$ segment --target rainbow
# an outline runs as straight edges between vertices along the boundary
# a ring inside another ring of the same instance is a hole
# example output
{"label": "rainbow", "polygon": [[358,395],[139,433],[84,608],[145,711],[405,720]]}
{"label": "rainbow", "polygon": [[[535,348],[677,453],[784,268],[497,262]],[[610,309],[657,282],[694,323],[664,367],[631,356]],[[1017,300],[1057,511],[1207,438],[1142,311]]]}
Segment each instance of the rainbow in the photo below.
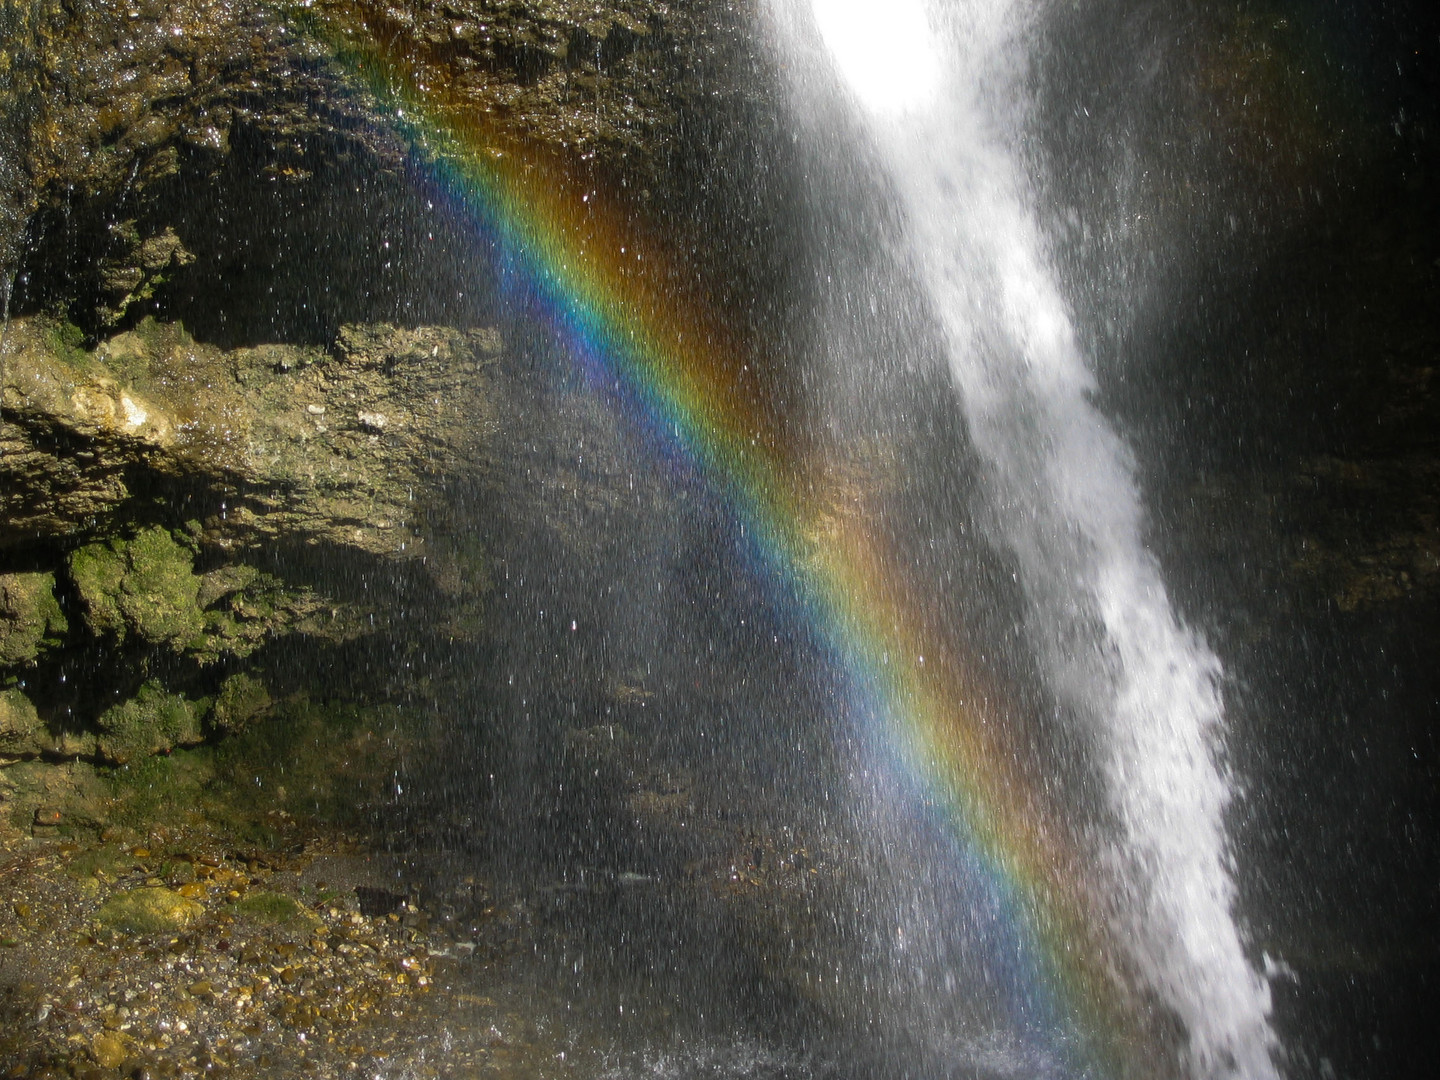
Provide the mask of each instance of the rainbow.
{"label": "rainbow", "polygon": [[941,615],[926,586],[912,580],[819,453],[805,443],[770,399],[746,353],[616,193],[598,190],[594,180],[557,151],[529,146],[476,112],[371,21],[361,4],[291,11],[296,29],[323,39],[349,78],[363,82],[473,221],[492,238],[508,272],[590,382],[660,447],[700,475],[740,526],[755,560],[842,675],[848,716],[911,782],[945,823],[970,892],[983,898],[1004,941],[1018,1027],[1032,1034],[1075,1075],[1132,1075],[1151,1071],[1162,1053],[1148,1033],[1145,1010],[1116,969],[1123,964],[1089,880],[1082,852],[1026,764],[1006,703],[972,661],[948,644]]}

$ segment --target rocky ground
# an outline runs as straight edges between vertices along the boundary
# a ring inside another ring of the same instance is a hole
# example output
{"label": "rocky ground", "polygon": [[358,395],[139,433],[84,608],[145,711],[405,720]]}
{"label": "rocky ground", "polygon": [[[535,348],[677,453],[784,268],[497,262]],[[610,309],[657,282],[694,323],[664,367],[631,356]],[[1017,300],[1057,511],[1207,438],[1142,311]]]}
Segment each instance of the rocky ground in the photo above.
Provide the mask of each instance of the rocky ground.
{"label": "rocky ground", "polygon": [[[640,872],[557,864],[516,873],[472,851],[384,853],[366,833],[274,810],[253,816],[167,800],[163,812],[146,803],[148,826],[96,823],[102,817],[136,822],[136,791],[112,784],[81,800],[35,805],[25,826],[6,829],[0,859],[5,905],[0,912],[0,1059],[9,1077],[121,1078],[216,1075],[373,1077],[597,1075],[703,1024],[687,1014],[734,993],[734,980],[771,950],[764,982],[819,981],[795,946],[808,908],[834,886],[838,863],[800,844],[792,832],[758,835],[750,824],[726,823],[688,800],[636,787],[632,804],[658,834],[690,826],[683,855]],[[698,985],[692,965],[703,962],[715,986]]]}
{"label": "rocky ground", "polygon": [[[165,1076],[211,1074],[235,1067],[287,1076],[321,1065],[332,1076],[372,1065],[387,1054],[386,1039],[375,1027],[414,1013],[413,997],[431,992],[440,944],[427,932],[428,920],[339,836],[315,836],[277,819],[285,850],[228,850],[217,838],[161,829],[140,843],[117,841],[123,829],[89,841],[34,839],[8,845],[3,868],[7,901],[3,921],[6,1032],[0,1051],[12,1076]],[[382,885],[345,888],[356,866]]]}

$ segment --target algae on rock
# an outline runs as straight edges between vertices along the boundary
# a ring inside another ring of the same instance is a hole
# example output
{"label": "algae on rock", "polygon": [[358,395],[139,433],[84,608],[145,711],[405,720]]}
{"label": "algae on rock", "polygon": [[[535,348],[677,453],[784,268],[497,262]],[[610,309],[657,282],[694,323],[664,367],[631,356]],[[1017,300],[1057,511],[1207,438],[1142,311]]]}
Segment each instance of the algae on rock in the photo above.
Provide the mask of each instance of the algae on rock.
{"label": "algae on rock", "polygon": [[122,641],[129,632],[152,644],[167,644],[177,651],[195,644],[205,625],[197,600],[201,580],[193,573],[194,553],[174,540],[167,530],[156,526],[140,530],[131,540],[115,539],[81,548],[70,555],[69,572],[84,604],[87,624],[96,635],[110,634]]}
{"label": "algae on rock", "polygon": [[53,574],[46,572],[25,573],[0,574],[0,668],[32,663],[42,650],[56,647],[61,643],[69,626],[54,593],[55,579]]}
{"label": "algae on rock", "polygon": [[171,932],[184,929],[201,917],[205,912],[202,904],[163,887],[140,887],[116,894],[106,901],[97,912],[96,919],[102,926],[128,933],[142,934]]}
{"label": "algae on rock", "polygon": [[224,680],[212,706],[209,718],[210,725],[219,732],[229,733],[241,731],[272,706],[273,700],[264,682],[247,672],[239,672]]}
{"label": "algae on rock", "polygon": [[0,690],[0,758],[14,758],[34,756],[39,750],[38,738],[43,725],[34,705],[20,689]]}
{"label": "algae on rock", "polygon": [[194,745],[202,741],[201,721],[209,705],[208,701],[193,702],[178,694],[167,693],[158,683],[152,681],[143,684],[134,697],[105,711],[97,720],[101,732],[97,750],[108,760],[123,764],[137,758],[167,751],[176,746]]}
{"label": "algae on rock", "polygon": [[[149,320],[86,351],[63,326],[47,319],[14,319],[0,342],[4,410],[0,430],[0,552],[57,569],[0,575],[0,678],[34,663],[67,664],[65,647],[92,650],[118,673],[137,672],[151,681],[119,705],[102,687],[56,691],[65,680],[46,680],[48,699],[33,698],[41,717],[63,717],[66,731],[17,720],[6,738],[12,755],[84,756],[119,762],[242,729],[268,708],[272,691],[259,671],[241,672],[234,664],[282,641],[303,642],[311,652],[388,634],[453,642],[481,636],[489,565],[484,543],[453,528],[449,506],[458,487],[473,494],[488,491],[503,399],[492,369],[502,345],[493,330],[380,325],[345,327],[330,351],[276,344],[225,351],[194,341],[182,327]],[[217,694],[221,703],[207,729],[195,700]],[[436,523],[451,531],[429,544]],[[35,537],[50,538],[51,551],[35,548]]]}

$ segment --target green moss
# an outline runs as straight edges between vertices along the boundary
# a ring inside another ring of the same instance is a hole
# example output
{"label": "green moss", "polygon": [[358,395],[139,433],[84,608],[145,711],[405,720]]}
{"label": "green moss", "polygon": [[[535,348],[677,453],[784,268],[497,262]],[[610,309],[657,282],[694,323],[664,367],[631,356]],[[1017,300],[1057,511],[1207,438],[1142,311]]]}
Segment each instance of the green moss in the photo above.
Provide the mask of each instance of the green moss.
{"label": "green moss", "polygon": [[420,725],[419,717],[394,708],[311,702],[302,698],[276,702],[237,733],[215,744],[176,749],[168,755],[132,758],[127,764],[101,770],[108,784],[107,824],[132,827],[143,832],[157,825],[214,828],[236,842],[271,848],[280,842],[267,813],[282,809],[294,815],[349,826],[365,825],[374,806],[391,796],[394,776]]}
{"label": "green moss", "polygon": [[185,329],[183,322],[178,320],[163,322],[156,320],[153,316],[147,315],[136,324],[132,332],[149,355],[160,355],[179,345],[193,345],[193,340]]}
{"label": "green moss", "polygon": [[364,817],[364,807],[386,797],[413,728],[418,726],[417,719],[391,707],[363,707],[343,702],[316,702],[301,698],[282,702],[236,736],[215,746],[216,794],[228,788],[230,798],[242,798],[255,808],[273,808],[340,823],[352,823]]}
{"label": "green moss", "polygon": [[192,745],[202,740],[200,725],[204,710],[203,704],[191,701],[178,694],[169,694],[153,681],[143,685],[134,698],[111,708],[100,716],[98,723],[102,733],[99,740],[99,750],[108,759],[122,763],[169,750],[176,746]]}
{"label": "green moss", "polygon": [[193,572],[193,553],[179,543],[163,528],[153,527],[139,533],[126,549],[129,570],[122,582],[120,603],[122,611],[141,636],[152,642],[168,642],[180,647],[200,635],[203,623],[197,600],[200,580]]}
{"label": "green moss", "polygon": [[96,635],[112,634],[123,639],[125,624],[118,600],[120,586],[127,569],[124,554],[112,544],[94,544],[72,552],[68,561],[69,576],[80,595],[84,608],[85,622]]}
{"label": "green moss", "polygon": [[45,573],[37,576],[41,578],[41,583],[34,612],[37,620],[43,620],[45,631],[40,643],[42,648],[55,648],[63,644],[63,640],[69,629],[68,621],[54,593],[55,580],[53,574]]}
{"label": "green moss", "polygon": [[140,861],[117,845],[108,844],[81,852],[74,857],[66,867],[66,872],[76,878],[94,877],[112,880],[141,866]]}
{"label": "green moss", "polygon": [[210,723],[218,730],[231,733],[240,731],[272,705],[272,699],[264,683],[250,674],[242,672],[230,677],[223,683],[210,715]]}
{"label": "green moss", "polygon": [[54,594],[55,577],[49,572],[0,575],[0,667],[32,663],[41,650],[56,647],[62,643],[69,626]]}
{"label": "green moss", "polygon": [[135,827],[143,831],[155,823],[184,823],[198,812],[200,796],[205,784],[213,778],[210,756],[203,750],[177,751],[169,755],[143,757],[102,773],[108,784],[112,801],[109,817],[111,824]]}
{"label": "green moss", "polygon": [[80,594],[90,628],[97,634],[111,634],[122,641],[130,632],[154,644],[166,643],[177,651],[196,643],[204,628],[204,619],[197,601],[201,579],[193,573],[194,553],[159,526],[141,530],[132,540],[116,539],[82,548],[72,553],[69,560],[70,576]]}
{"label": "green moss", "polygon": [[201,904],[164,888],[138,888],[113,896],[102,905],[95,918],[103,926],[129,933],[163,933],[184,929],[203,915],[204,909]]}
{"label": "green moss", "polygon": [[30,755],[37,752],[37,737],[41,732],[42,724],[34,705],[19,689],[0,690],[0,755],[13,757]]}
{"label": "green moss", "polygon": [[84,367],[89,365],[90,358],[84,347],[86,339],[85,331],[67,320],[54,323],[48,329],[46,335],[46,343],[55,355],[73,365]]}
{"label": "green moss", "polygon": [[233,905],[233,910],[236,915],[269,925],[293,924],[318,921],[315,915],[292,897],[281,893],[261,890],[249,893]]}

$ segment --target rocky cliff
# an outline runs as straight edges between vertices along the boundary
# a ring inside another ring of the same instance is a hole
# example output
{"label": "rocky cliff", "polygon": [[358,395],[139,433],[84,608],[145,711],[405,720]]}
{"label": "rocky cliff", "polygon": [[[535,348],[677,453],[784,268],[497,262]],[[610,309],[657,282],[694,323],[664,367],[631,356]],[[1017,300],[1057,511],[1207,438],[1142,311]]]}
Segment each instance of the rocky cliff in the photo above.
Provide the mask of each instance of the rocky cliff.
{"label": "rocky cliff", "polygon": [[508,135],[566,151],[664,210],[708,151],[680,149],[686,125],[735,126],[753,106],[753,88],[736,84],[737,17],[722,6],[576,3],[411,5],[210,3],[66,4],[39,1],[5,6],[0,77],[0,257],[7,313],[0,353],[0,669],[4,755],[119,762],[224,735],[281,697],[273,657],[330,652],[335,657],[482,646],[497,537],[580,561],[604,541],[586,518],[635,501],[635,470],[611,421],[582,406],[563,433],[544,414],[562,406],[524,377],[538,346],[503,342],[482,244],[435,201],[404,137],[336,51],[349,34],[399,42],[417,72],[446,82]]}

